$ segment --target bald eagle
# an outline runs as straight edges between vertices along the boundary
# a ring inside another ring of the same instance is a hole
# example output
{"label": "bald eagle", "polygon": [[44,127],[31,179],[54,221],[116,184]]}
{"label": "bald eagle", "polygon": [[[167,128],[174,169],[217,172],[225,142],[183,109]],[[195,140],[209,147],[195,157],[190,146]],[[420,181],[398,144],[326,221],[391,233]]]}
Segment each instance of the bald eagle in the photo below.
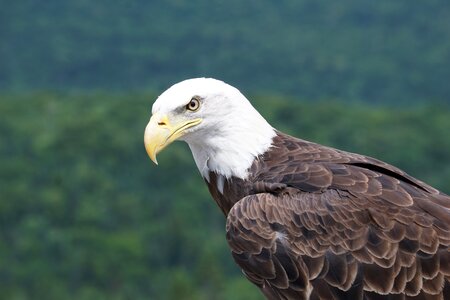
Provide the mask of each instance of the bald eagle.
{"label": "bald eagle", "polygon": [[186,141],[190,148],[196,164],[214,199],[226,217],[226,237],[234,259],[247,278],[260,288],[267,299],[450,299],[450,197],[393,166],[373,158],[328,147],[293,137],[274,129],[255,109],[239,90],[219,80],[204,78],[184,80],[174,85],[160,95],[153,105],[151,118],[145,130],[144,142],[148,155],[156,163],[156,155],[174,140]]}

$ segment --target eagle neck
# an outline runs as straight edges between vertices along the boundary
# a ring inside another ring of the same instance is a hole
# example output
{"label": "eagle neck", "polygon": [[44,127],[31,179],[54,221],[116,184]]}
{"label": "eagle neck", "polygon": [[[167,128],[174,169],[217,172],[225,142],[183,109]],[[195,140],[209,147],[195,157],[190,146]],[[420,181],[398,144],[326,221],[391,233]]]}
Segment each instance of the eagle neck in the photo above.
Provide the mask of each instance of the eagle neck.
{"label": "eagle neck", "polygon": [[200,142],[193,140],[187,141],[190,148],[197,166],[202,176],[208,181],[210,172],[212,172],[227,179],[233,178],[233,177],[245,180],[249,175],[249,169],[257,158],[269,150],[273,143],[273,139],[276,135],[276,131],[261,117],[257,122],[253,122],[255,125],[238,124],[234,126],[220,128],[216,128],[213,134],[203,137]]}

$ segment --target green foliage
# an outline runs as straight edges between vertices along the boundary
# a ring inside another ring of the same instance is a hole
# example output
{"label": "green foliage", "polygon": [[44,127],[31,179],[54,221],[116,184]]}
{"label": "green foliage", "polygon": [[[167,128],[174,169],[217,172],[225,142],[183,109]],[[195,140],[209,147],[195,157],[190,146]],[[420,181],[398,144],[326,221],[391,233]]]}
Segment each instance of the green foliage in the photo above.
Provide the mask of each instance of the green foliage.
{"label": "green foliage", "polygon": [[[81,299],[262,299],[259,291],[246,280],[234,264],[225,241],[224,218],[210,197],[186,146],[181,143],[173,145],[159,156],[160,167],[153,166],[145,152],[142,140],[154,95],[114,95],[101,93],[72,95],[40,93],[24,96],[2,96],[0,103],[0,177],[0,261],[0,299]],[[447,136],[450,129],[449,107],[424,106],[406,109],[376,108],[364,105],[346,106],[336,102],[298,103],[275,97],[254,97],[256,106],[274,126],[291,134],[322,143],[374,156],[404,168],[413,175],[449,193],[450,163],[450,141]]]}
{"label": "green foliage", "polygon": [[30,0],[5,2],[0,13],[0,89],[16,91],[42,88],[68,90],[105,88],[109,90],[161,89],[186,77],[209,76],[221,78],[247,91],[286,93],[305,99],[338,99],[376,103],[406,103],[424,101],[448,102],[450,93],[450,69],[448,65],[450,49],[450,6],[448,0],[410,1],[404,0],[379,0],[317,1],[295,0],[226,1],[132,0],[128,1],[48,0],[38,4]]}

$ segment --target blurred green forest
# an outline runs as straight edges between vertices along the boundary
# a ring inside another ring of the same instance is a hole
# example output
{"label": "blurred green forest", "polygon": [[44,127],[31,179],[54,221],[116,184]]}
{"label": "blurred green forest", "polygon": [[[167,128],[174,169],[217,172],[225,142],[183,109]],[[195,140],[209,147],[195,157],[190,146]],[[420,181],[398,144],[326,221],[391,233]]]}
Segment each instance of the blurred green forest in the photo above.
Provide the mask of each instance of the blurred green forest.
{"label": "blurred green forest", "polygon": [[[0,132],[2,137],[0,147],[0,223],[0,299],[200,299],[262,299],[259,291],[248,282],[234,264],[225,241],[224,218],[212,200],[195,166],[188,147],[183,143],[176,143],[159,156],[159,167],[152,164],[143,147],[143,133],[155,94],[129,94],[125,95],[98,93],[74,96],[55,93],[35,93],[21,96],[3,96],[0,105]],[[298,102],[272,97],[251,96],[256,107],[276,128],[303,138],[380,158],[396,165],[446,192],[450,192],[450,127],[450,107],[425,105],[407,109],[356,105],[348,107],[339,102]]]}
{"label": "blurred green forest", "polygon": [[328,1],[284,0],[221,1],[217,0],[136,0],[94,1],[82,0],[0,1],[0,299],[16,300],[33,299],[65,300],[130,299],[246,300],[263,299],[258,290],[248,282],[234,264],[225,241],[224,218],[209,195],[186,145],[181,143],[171,146],[158,157],[159,167],[153,165],[143,149],[143,134],[155,97],[173,83],[190,77],[205,76],[225,80],[243,91],[260,111],[276,128],[299,137],[350,151],[373,156],[393,164],[450,194],[450,2],[446,0],[413,1],[369,0]]}
{"label": "blurred green forest", "polygon": [[230,1],[212,0],[136,0],[96,1],[82,0],[10,1],[0,0],[0,90],[17,91],[32,89],[68,90],[91,89],[126,90],[160,90],[173,83],[189,77],[217,77],[239,87],[245,91],[287,94],[303,99],[335,99],[376,103],[449,102],[450,88],[448,81],[450,77],[450,0],[411,1],[407,0],[352,0],[342,1],[274,0]]}

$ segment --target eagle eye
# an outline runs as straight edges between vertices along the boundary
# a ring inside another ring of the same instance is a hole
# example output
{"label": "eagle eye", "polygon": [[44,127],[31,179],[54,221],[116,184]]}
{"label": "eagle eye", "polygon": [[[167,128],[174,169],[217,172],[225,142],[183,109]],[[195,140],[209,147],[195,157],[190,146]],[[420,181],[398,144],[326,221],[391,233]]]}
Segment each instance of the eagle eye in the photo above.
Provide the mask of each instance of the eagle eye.
{"label": "eagle eye", "polygon": [[190,101],[186,106],[186,109],[192,111],[196,111],[198,110],[200,106],[200,102],[198,98],[197,97],[193,97]]}

